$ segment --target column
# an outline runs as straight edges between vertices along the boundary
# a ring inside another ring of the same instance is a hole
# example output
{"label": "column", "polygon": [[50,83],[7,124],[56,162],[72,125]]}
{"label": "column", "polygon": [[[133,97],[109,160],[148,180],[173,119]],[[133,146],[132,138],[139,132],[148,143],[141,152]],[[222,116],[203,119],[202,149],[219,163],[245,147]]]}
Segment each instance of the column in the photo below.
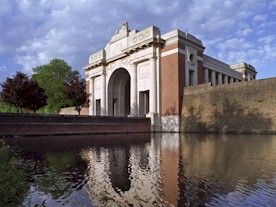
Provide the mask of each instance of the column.
{"label": "column", "polygon": [[211,73],[211,80],[212,86],[215,86],[216,84],[216,73],[217,72],[213,71]]}
{"label": "column", "polygon": [[222,85],[222,74],[220,72],[218,75],[218,85]]}
{"label": "column", "polygon": [[233,77],[230,77],[230,84],[234,83],[234,81]]}
{"label": "column", "polygon": [[95,115],[94,112],[94,77],[91,77],[89,81],[89,90],[90,100],[89,115]]}
{"label": "column", "polygon": [[130,89],[130,110],[130,116],[137,116],[137,85],[137,64],[132,64],[131,67],[131,75],[130,80],[131,78]]}
{"label": "column", "polygon": [[250,81],[251,79],[249,72],[247,76],[247,81]]}
{"label": "column", "polygon": [[157,107],[156,98],[157,93],[156,86],[156,57],[151,57],[149,61],[150,65],[150,78],[151,82],[150,87],[150,92],[149,97],[150,95],[149,102],[150,100],[149,107],[149,113],[155,114],[156,112],[157,114],[156,105]]}
{"label": "column", "polygon": [[160,76],[160,52],[161,54],[160,50],[160,46],[157,46],[156,49],[156,74],[157,86],[156,84],[157,90],[156,88],[157,92],[157,113],[160,113],[161,109],[160,111],[160,87],[161,83]]}
{"label": "column", "polygon": [[246,76],[245,71],[242,76],[242,80],[245,80]]}
{"label": "column", "polygon": [[101,76],[101,80],[102,78],[101,83],[101,104],[100,102],[101,106],[101,116],[105,116],[106,114],[106,75],[104,70]]}
{"label": "column", "polygon": [[185,64],[185,85],[186,87],[189,86],[189,70],[187,66]]}
{"label": "column", "polygon": [[208,72],[209,74],[208,68],[204,68],[204,82],[207,83],[209,82],[209,77],[207,76],[209,76]]}
{"label": "column", "polygon": [[228,84],[228,76],[226,75],[224,75],[224,84]]}

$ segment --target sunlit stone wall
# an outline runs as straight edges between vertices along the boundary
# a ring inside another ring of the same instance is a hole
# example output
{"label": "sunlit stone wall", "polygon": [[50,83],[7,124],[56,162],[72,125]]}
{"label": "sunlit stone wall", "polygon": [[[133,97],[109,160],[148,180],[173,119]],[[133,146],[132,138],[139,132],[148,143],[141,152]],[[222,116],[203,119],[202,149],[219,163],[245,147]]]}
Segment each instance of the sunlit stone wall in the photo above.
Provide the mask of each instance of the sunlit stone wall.
{"label": "sunlit stone wall", "polygon": [[257,80],[246,82],[235,83],[228,85],[216,86],[212,87],[208,84],[201,85],[184,89],[183,105],[181,130],[187,132],[208,132],[231,133],[276,133],[276,78],[270,78],[272,79]]}

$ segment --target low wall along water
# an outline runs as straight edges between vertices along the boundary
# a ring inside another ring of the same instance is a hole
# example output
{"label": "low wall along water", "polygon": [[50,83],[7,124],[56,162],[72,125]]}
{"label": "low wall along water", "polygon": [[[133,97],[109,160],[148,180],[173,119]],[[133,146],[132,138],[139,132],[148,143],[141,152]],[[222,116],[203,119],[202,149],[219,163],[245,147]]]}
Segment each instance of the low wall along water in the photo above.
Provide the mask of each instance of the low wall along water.
{"label": "low wall along water", "polygon": [[125,117],[106,117],[92,116],[58,115],[49,115],[27,114],[5,113],[0,113],[0,137],[7,136],[30,136],[53,135],[63,135],[86,134],[99,134],[122,133],[129,133],[150,132],[151,124],[150,119],[145,118]]}
{"label": "low wall along water", "polygon": [[212,86],[208,84],[199,85],[194,87],[190,87],[184,88],[184,93],[182,113],[181,131],[188,132],[228,133],[276,133],[276,78],[271,78],[269,79],[258,80],[246,82],[242,82],[226,85],[216,86]]}

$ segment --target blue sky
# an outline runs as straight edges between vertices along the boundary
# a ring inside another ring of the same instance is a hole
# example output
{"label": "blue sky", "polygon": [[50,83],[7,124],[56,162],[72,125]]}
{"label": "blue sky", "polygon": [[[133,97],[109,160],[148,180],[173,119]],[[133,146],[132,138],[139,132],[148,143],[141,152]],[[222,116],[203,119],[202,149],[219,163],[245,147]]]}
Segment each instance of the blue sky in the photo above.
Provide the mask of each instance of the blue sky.
{"label": "blue sky", "polygon": [[205,47],[205,54],[230,64],[246,62],[254,66],[258,72],[257,79],[276,77],[276,0],[165,0],[0,0],[0,84],[19,70],[30,75],[33,67],[49,63],[50,59],[57,58],[64,59],[74,70],[78,70],[83,74],[82,67],[88,63],[88,58],[90,54],[104,47],[116,30],[120,29],[123,21],[128,21],[130,29],[140,30],[152,25],[159,27],[162,34],[177,29],[187,32],[202,40]]}

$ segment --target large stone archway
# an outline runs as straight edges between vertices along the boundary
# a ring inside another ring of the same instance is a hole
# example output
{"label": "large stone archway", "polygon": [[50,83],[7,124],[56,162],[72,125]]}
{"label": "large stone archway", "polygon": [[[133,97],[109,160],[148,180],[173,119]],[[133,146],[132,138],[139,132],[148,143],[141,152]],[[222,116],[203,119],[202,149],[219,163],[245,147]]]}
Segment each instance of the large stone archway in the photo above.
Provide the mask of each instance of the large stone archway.
{"label": "large stone archway", "polygon": [[108,83],[108,115],[111,116],[128,116],[130,113],[130,75],[127,70],[123,68],[119,68],[114,71],[111,76]]}
{"label": "large stone archway", "polygon": [[161,99],[160,90],[160,60],[161,49],[164,42],[160,37],[160,33],[159,29],[153,26],[147,28],[141,31],[134,30],[130,31],[125,23],[122,28],[114,34],[109,42],[104,49],[92,54],[89,58],[89,64],[83,68],[85,69],[87,78],[87,90],[91,94],[90,98],[91,102],[89,110],[89,115],[112,116],[147,117],[151,118],[152,126],[157,129],[160,122]]}

